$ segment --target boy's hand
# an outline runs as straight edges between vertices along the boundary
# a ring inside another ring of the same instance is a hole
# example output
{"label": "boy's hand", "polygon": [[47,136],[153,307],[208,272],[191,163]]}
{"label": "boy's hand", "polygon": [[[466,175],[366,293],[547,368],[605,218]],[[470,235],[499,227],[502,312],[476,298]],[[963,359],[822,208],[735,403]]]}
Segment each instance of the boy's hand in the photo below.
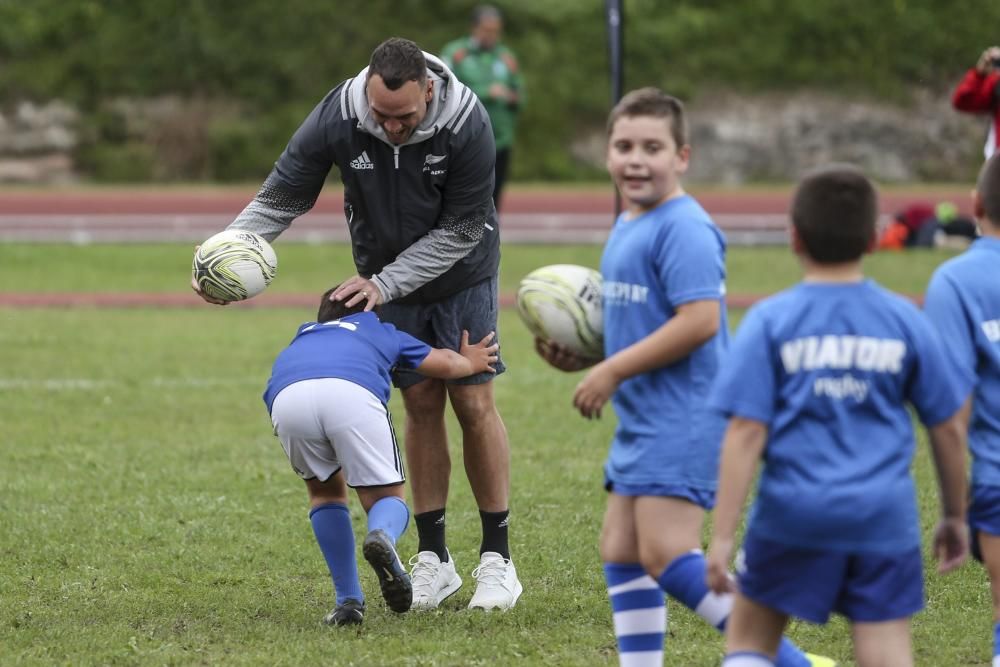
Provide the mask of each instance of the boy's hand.
{"label": "boy's hand", "polygon": [[601,409],[617,388],[621,381],[607,362],[601,362],[588,372],[577,386],[573,398],[573,404],[583,416],[589,419],[600,418],[601,414]]}
{"label": "boy's hand", "polygon": [[935,529],[934,540],[934,550],[935,556],[939,562],[938,573],[946,573],[959,567],[967,558],[969,551],[969,531],[967,523],[963,519],[951,518],[943,518]]}
{"label": "boy's hand", "polygon": [[732,540],[724,540],[716,536],[712,541],[706,560],[706,583],[711,590],[718,594],[733,592],[735,588],[733,580],[729,573],[728,564],[732,554],[733,545]]}
{"label": "boy's hand", "polygon": [[474,370],[471,374],[483,372],[497,373],[493,366],[498,360],[499,343],[489,344],[495,337],[495,332],[490,332],[478,343],[474,345],[469,345],[469,334],[467,330],[463,330],[462,338],[459,353],[471,362]]}
{"label": "boy's hand", "polygon": [[557,343],[535,337],[535,350],[549,365],[566,372],[575,372],[593,366],[598,360],[589,359],[581,356]]}

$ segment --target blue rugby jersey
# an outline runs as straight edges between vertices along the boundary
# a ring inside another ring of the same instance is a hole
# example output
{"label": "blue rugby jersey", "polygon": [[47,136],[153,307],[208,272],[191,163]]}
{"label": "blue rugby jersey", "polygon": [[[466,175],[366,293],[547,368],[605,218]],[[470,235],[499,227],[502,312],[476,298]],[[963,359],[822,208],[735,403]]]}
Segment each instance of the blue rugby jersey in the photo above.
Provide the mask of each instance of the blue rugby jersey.
{"label": "blue rugby jersey", "polygon": [[709,405],[725,414],[760,421],[770,428],[758,490],[748,529],[755,536],[787,545],[821,550],[894,552],[919,546],[920,538],[914,484],[909,471],[916,443],[907,401],[913,405],[924,424],[935,425],[955,414],[964,399],[955,385],[933,326],[917,307],[868,280],[848,284],[803,283],[759,303],[745,316],[714,387]]}
{"label": "blue rugby jersey", "polygon": [[956,375],[960,391],[965,397],[972,393],[973,401],[969,432],[969,444],[972,455],[972,484],[1000,486],[1000,279],[1000,238],[983,237],[975,241],[965,253],[942,264],[932,276],[925,298],[925,310],[939,332],[946,356]]}
{"label": "blue rugby jersey", "polygon": [[719,358],[728,343],[728,330],[725,303],[725,239],[703,208],[691,197],[685,194],[635,218],[618,217],[606,243],[601,260],[605,353],[608,357],[648,336],[674,316],[678,306],[698,300],[718,300],[721,308],[720,332],[688,356],[671,365],[624,380],[611,399],[619,421],[605,466],[606,475],[612,483],[660,488],[671,484],[713,491],[716,486],[718,453],[725,422],[719,415],[706,409],[706,397],[716,373]]}
{"label": "blue rugby jersey", "polygon": [[320,378],[337,378],[350,381],[367,389],[384,403],[388,402],[390,394],[390,371],[396,366],[413,369],[420,365],[431,351],[432,347],[387,323],[382,323],[374,313],[366,312],[323,323],[310,322],[301,325],[292,341],[276,358],[263,398],[270,413],[274,399],[283,388],[297,381]]}

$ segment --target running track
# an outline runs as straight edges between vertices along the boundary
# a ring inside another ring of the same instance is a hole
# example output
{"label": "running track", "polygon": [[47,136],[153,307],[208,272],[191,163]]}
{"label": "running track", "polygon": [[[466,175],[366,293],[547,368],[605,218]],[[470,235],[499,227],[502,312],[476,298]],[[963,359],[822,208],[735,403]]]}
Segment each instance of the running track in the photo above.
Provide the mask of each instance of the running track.
{"label": "running track", "polygon": [[[227,226],[253,196],[253,189],[166,189],[17,190],[0,192],[0,242],[112,243],[183,242],[196,243]],[[504,198],[500,232],[505,243],[600,243],[605,240],[613,216],[614,200],[610,187],[587,190],[533,190],[513,188]],[[706,191],[691,190],[722,228],[731,244],[769,244],[785,242],[790,190]],[[157,306],[186,307],[202,303],[194,294],[82,293],[0,293],[0,307],[34,307],[77,305],[103,307]],[[281,240],[318,243],[348,240],[341,195],[325,193],[311,212],[296,221]],[[884,216],[915,200],[952,200],[967,214],[968,190],[935,188],[926,194],[916,191],[883,193],[881,199]],[[264,294],[240,307],[312,306],[313,295]],[[754,301],[755,295],[732,295],[729,302],[736,307]],[[506,294],[501,301],[509,305],[512,297]]]}

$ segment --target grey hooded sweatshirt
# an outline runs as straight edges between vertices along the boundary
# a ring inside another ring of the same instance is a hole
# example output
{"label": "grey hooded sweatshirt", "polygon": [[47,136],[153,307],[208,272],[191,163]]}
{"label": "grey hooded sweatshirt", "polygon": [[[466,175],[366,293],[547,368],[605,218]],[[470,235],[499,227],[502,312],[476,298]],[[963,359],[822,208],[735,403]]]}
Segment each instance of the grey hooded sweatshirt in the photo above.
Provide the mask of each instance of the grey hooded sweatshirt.
{"label": "grey hooded sweatshirt", "polygon": [[333,164],[339,168],[344,190],[344,205],[358,274],[372,279],[379,288],[383,302],[433,303],[497,274],[499,260],[499,226],[493,199],[495,148],[489,117],[475,95],[435,56],[425,53],[429,78],[434,81],[433,96],[424,119],[405,144],[393,145],[370,114],[366,93],[367,68],[334,88],[314,109],[293,136],[258,193],[228,228],[255,231],[271,241],[288,228],[294,219],[312,209]]}

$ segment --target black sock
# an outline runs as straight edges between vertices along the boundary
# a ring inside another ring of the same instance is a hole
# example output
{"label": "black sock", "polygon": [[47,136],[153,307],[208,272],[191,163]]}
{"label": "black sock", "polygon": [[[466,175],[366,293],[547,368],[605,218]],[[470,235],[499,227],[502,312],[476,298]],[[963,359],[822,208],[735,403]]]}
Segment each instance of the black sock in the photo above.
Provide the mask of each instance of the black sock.
{"label": "black sock", "polygon": [[445,539],[445,508],[416,514],[414,518],[418,534],[418,551],[430,551],[435,553],[440,559],[442,563],[449,561]]}
{"label": "black sock", "polygon": [[480,511],[483,537],[480,550],[480,554],[487,552],[494,552],[499,554],[505,559],[510,559],[508,540],[508,523],[509,509],[501,512],[490,512]]}

